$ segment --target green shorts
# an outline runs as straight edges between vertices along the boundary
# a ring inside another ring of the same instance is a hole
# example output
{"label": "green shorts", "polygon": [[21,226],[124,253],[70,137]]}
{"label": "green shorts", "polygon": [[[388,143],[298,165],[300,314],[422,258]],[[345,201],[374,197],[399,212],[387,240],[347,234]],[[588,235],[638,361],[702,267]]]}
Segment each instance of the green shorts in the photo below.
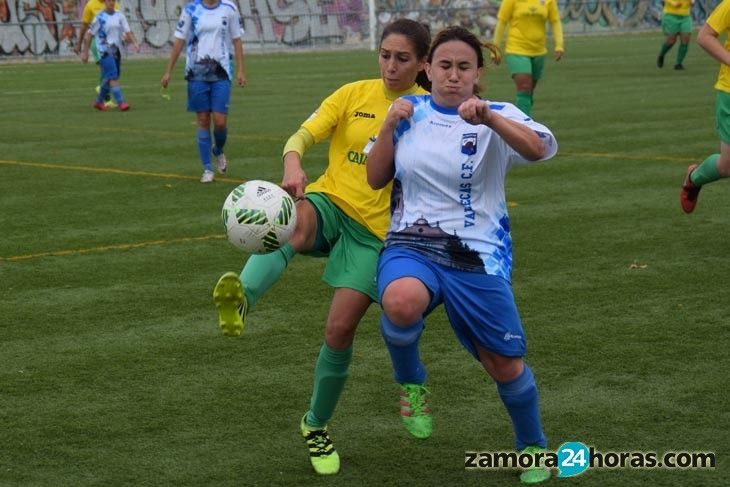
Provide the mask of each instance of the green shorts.
{"label": "green shorts", "polygon": [[356,290],[369,296],[373,301],[377,302],[376,274],[378,257],[384,243],[366,228],[348,216],[323,193],[307,193],[306,198],[313,206],[317,215],[317,233],[314,250],[303,254],[313,256],[328,256],[322,280],[334,288],[347,288]]}
{"label": "green shorts", "polygon": [[726,144],[730,144],[730,93],[718,90],[716,97],[716,128],[720,139]]}
{"label": "green shorts", "polygon": [[545,62],[545,56],[529,56],[510,54],[508,54],[504,57],[512,77],[517,74],[530,74],[534,81],[541,79]]}
{"label": "green shorts", "polygon": [[684,16],[672,14],[663,14],[662,19],[662,30],[665,35],[687,34],[692,32],[692,23],[691,16]]}

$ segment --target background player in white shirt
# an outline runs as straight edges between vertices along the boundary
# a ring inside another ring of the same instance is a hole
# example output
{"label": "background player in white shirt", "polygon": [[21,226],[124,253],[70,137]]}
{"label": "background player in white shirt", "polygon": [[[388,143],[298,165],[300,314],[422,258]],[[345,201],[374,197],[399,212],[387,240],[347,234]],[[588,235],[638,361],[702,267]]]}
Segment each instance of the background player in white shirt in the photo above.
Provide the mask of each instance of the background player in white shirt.
{"label": "background player in white shirt", "polygon": [[84,37],[81,56],[82,62],[88,62],[90,42],[94,35],[99,59],[102,81],[98,95],[93,105],[97,110],[106,111],[107,107],[104,102],[111,91],[120,110],[125,111],[131,107],[124,101],[119,80],[121,73],[121,48],[124,41],[132,43],[138,52],[140,47],[123,13],[115,10],[115,0],[105,0],[105,9],[99,12],[91,23]]}
{"label": "background player in white shirt", "polygon": [[[200,182],[207,183],[214,180],[211,154],[216,155],[218,173],[224,174],[227,169],[227,160],[223,151],[227,137],[227,117],[230,99],[231,81],[235,78],[239,86],[243,87],[246,83],[242,41],[243,30],[240,24],[240,15],[235,3],[229,0],[194,0],[186,5],[179,19],[174,35],[175,39],[167,67],[160,83],[165,89],[168,85],[172,70],[185,44],[187,45],[186,55],[185,78],[188,82],[188,99],[187,110],[197,114],[197,144],[204,171]],[[213,139],[210,133],[211,113],[213,125]],[[232,60],[235,53],[235,66]]]}
{"label": "background player in white shirt", "polygon": [[[501,398],[512,419],[516,449],[536,454],[548,445],[541,424],[537,386],[530,368],[524,363],[526,341],[510,284],[512,248],[503,182],[511,165],[552,158],[558,148],[552,133],[509,103],[486,102],[474,96],[484,65],[482,47],[487,47],[498,58],[498,50],[493,44],[483,44],[468,30],[460,26],[445,28],[434,38],[425,69],[432,83],[432,95],[410,96],[395,101],[369,154],[367,164],[368,183],[378,189],[393,180],[390,229],[378,265],[378,291],[382,308],[381,330],[393,362],[396,380],[401,384],[401,416],[408,432],[421,439],[430,436],[433,427],[424,386],[426,371],[417,350],[425,318],[436,306],[443,303],[450,323],[461,343],[483,366],[496,383]],[[531,468],[520,474],[524,483],[538,483],[551,477],[548,468]]]}

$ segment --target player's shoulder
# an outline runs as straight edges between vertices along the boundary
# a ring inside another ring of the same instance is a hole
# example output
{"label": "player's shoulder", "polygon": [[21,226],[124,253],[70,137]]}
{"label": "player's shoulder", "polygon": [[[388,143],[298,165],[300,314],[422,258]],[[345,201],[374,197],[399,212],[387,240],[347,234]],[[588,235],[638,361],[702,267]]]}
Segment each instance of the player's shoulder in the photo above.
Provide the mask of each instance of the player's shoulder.
{"label": "player's shoulder", "polygon": [[358,80],[347,83],[341,86],[341,89],[351,90],[349,91],[364,90],[375,89],[379,86],[382,86],[382,81],[378,78],[374,79],[368,79]]}
{"label": "player's shoulder", "polygon": [[362,99],[366,97],[371,96],[375,93],[383,93],[382,82],[380,79],[367,79],[349,82],[342,85],[333,92],[333,96],[350,99],[351,98],[358,99]]}
{"label": "player's shoulder", "polygon": [[237,11],[238,9],[237,5],[231,0],[221,0],[220,5],[228,9],[233,9],[231,10]]}

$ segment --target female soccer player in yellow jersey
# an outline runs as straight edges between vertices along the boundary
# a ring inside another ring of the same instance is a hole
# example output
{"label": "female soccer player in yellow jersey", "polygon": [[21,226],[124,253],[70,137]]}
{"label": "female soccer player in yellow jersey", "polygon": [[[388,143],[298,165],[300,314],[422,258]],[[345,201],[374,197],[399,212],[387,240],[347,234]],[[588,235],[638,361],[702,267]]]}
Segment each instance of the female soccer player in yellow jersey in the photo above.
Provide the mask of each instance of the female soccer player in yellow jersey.
{"label": "female soccer player in yellow jersey", "polygon": [[730,0],[723,0],[712,12],[698,34],[698,44],[721,64],[717,81],[714,86],[717,91],[716,98],[716,126],[720,141],[720,153],[712,154],[699,164],[693,164],[689,166],[680,193],[680,203],[684,212],[691,213],[696,205],[698,195],[702,186],[722,178],[730,177],[730,36],[726,39],[724,45],[720,42],[719,37],[722,33],[730,32]]}
{"label": "female soccer player in yellow jersey", "polygon": [[550,21],[554,46],[554,59],[559,62],[564,53],[564,40],[557,0],[503,0],[498,11],[498,21],[493,40],[500,47],[507,27],[507,35],[505,49],[505,60],[516,87],[516,106],[526,114],[531,115],[533,96],[537,83],[542,78],[547,50],[546,22]]}
{"label": "female soccer player in yellow jersey", "polygon": [[662,68],[664,64],[664,58],[667,53],[675,44],[678,36],[680,37],[680,43],[674,68],[676,70],[684,70],[683,61],[687,53],[689,47],[690,37],[692,30],[692,21],[690,11],[695,0],[664,0],[664,5],[662,19],[662,29],[665,36],[666,36],[657,59],[657,67]]}
{"label": "female soccer player in yellow jersey", "polygon": [[[240,275],[231,271],[220,278],[213,293],[219,316],[219,325],[225,335],[240,335],[248,310],[277,280],[296,253],[328,257],[322,279],[335,289],[325,327],[325,338],[315,366],[313,391],[309,409],[301,420],[300,428],[309,449],[310,461],[318,474],[333,474],[339,471],[340,461],[329,436],[327,427],[347,378],[356,327],[371,303],[377,300],[375,276],[377,260],[389,222],[390,185],[380,190],[372,190],[366,180],[365,164],[368,151],[393,101],[404,95],[426,93],[422,86],[430,86],[423,71],[430,42],[428,28],[415,21],[400,18],[384,28],[379,45],[379,63],[381,78],[358,81],[346,84],[327,97],[316,110],[287,141],[283,151],[284,173],[281,186],[298,199],[296,228],[290,243],[271,254],[250,256]],[[331,138],[326,171],[310,185],[300,160],[310,145]]]}

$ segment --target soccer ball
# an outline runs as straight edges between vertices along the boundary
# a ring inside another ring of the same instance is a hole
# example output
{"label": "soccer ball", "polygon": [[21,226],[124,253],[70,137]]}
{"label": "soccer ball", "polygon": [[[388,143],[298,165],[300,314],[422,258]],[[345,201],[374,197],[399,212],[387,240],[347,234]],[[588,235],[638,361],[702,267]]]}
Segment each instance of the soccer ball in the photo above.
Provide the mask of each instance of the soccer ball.
{"label": "soccer ball", "polygon": [[296,224],[296,210],[293,198],[278,185],[262,180],[252,180],[244,183],[235,188],[227,197],[222,207],[222,219],[228,240],[236,247],[248,253],[257,254],[265,254],[275,251],[288,242],[294,231]]}

